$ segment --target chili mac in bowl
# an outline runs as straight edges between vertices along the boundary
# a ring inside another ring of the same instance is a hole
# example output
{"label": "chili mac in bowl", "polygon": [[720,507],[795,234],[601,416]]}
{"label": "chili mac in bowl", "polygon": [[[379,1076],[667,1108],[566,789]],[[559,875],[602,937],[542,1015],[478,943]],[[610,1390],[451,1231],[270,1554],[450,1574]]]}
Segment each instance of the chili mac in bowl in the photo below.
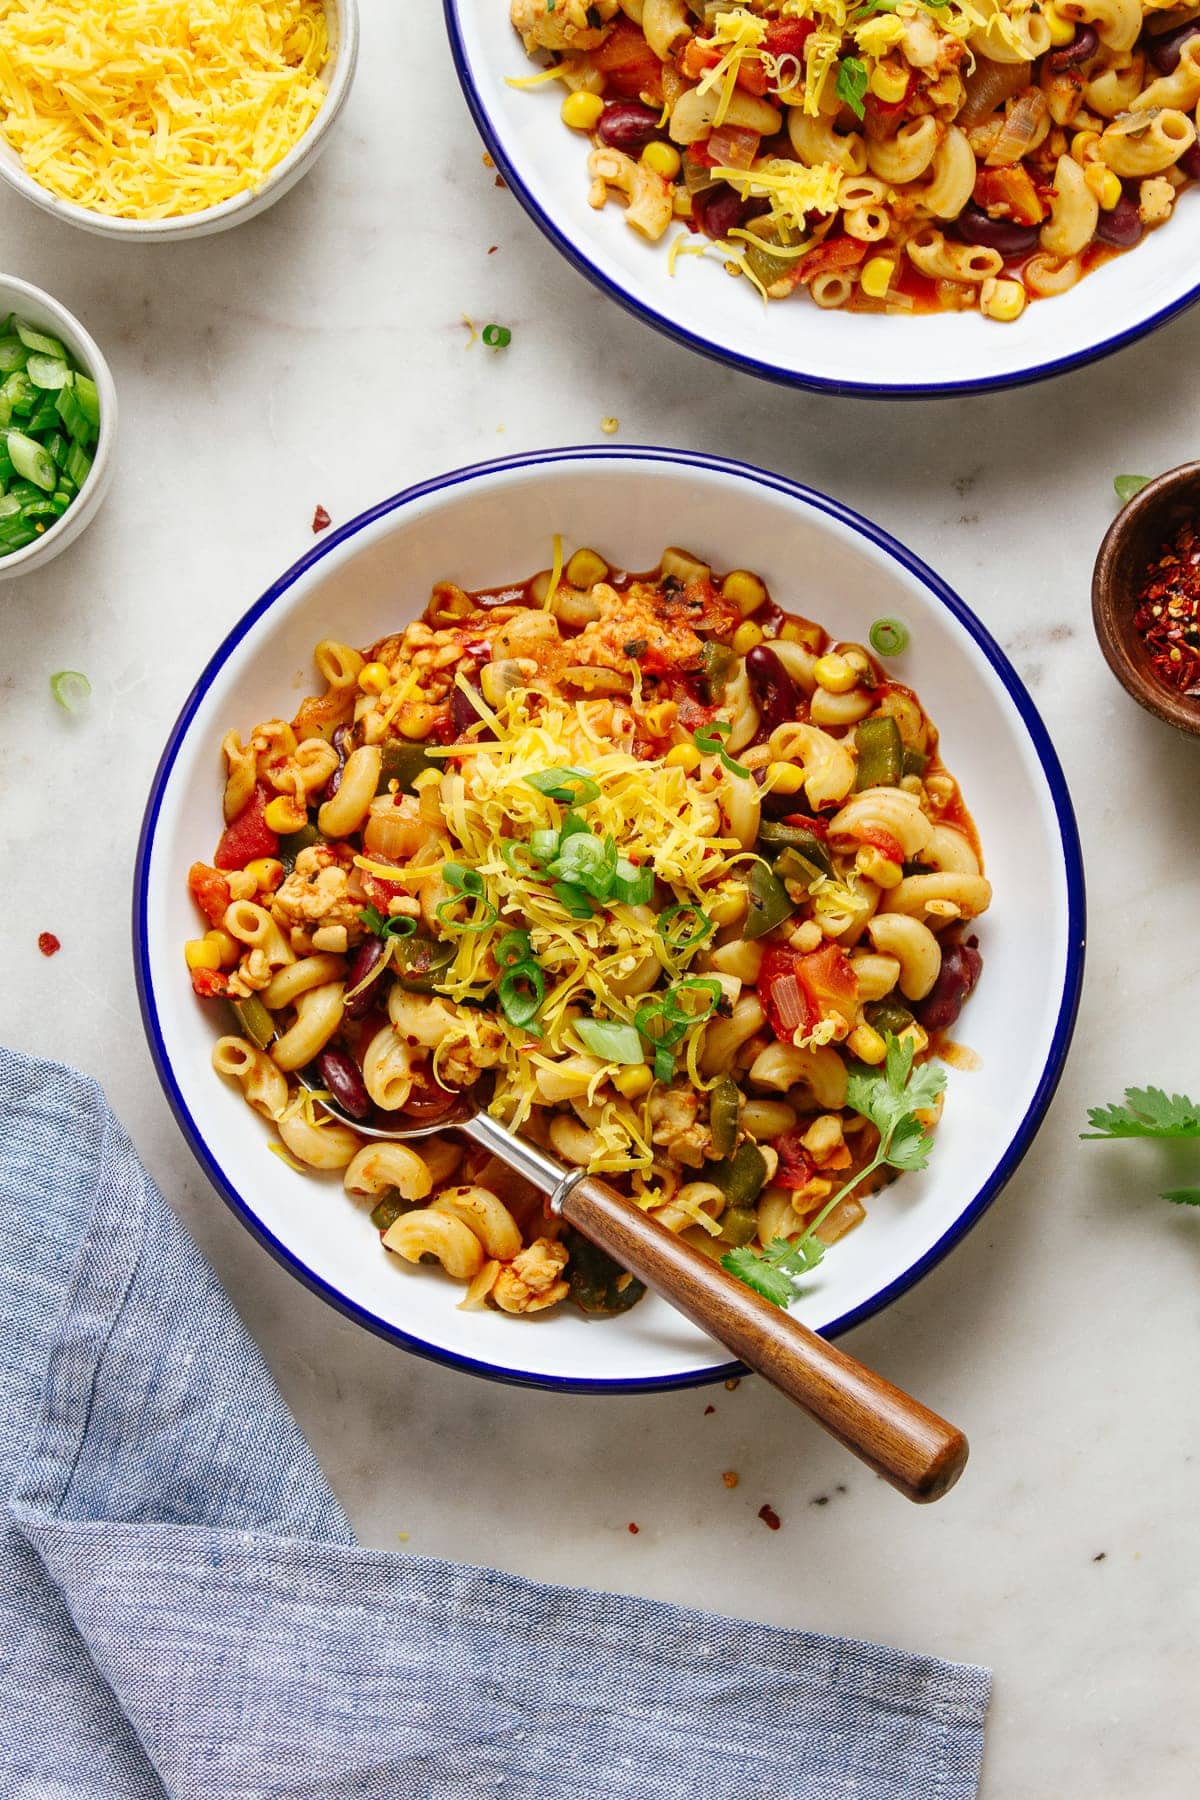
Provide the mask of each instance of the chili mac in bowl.
{"label": "chili mac in bowl", "polygon": [[[462,1089],[572,1162],[588,1161],[752,1281],[773,1244],[813,1243],[797,1303],[807,1323],[834,1331],[882,1306],[944,1253],[1012,1173],[1053,1088],[1071,1026],[1081,962],[1082,898],[1074,828],[1055,758],[1020,684],[965,608],[907,553],[836,504],[760,472],[673,451],[552,452],[459,472],[383,504],[323,543],[261,599],[213,658],[180,719],[154,785],[139,859],[135,927],[146,1026],[168,1095],[200,1160],[236,1212],[292,1271],[371,1329],[439,1359],[512,1380],[586,1389],[673,1385],[729,1372],[717,1349],[654,1297],[638,1297],[447,1132],[384,1155],[332,1120],[295,1076],[306,1067],[353,1118],[434,1120]],[[870,1094],[908,1078],[922,1153],[882,1162]]]}

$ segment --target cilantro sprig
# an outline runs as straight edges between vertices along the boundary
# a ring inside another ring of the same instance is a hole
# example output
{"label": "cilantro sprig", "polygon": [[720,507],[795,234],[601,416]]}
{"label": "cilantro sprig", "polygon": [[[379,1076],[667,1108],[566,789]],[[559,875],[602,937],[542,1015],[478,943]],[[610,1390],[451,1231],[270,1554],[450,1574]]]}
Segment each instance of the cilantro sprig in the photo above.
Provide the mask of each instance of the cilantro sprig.
{"label": "cilantro sprig", "polygon": [[[1147,1138],[1170,1140],[1200,1137],[1200,1104],[1184,1095],[1170,1095],[1156,1087],[1126,1089],[1124,1103],[1089,1109],[1088,1118],[1093,1130],[1079,1134],[1084,1139],[1117,1139]],[[1165,1190],[1162,1197],[1176,1204],[1200,1206],[1200,1187]]]}
{"label": "cilantro sprig", "polygon": [[868,86],[868,71],[865,63],[861,58],[850,56],[842,58],[838,70],[835,89],[838,99],[850,107],[857,118],[863,119],[865,114],[865,97]]}
{"label": "cilantro sprig", "polygon": [[914,1043],[886,1033],[887,1055],[882,1069],[855,1068],[848,1077],[848,1106],[875,1125],[880,1139],[873,1159],[829,1199],[801,1236],[793,1240],[777,1238],[762,1251],[746,1246],[735,1248],[722,1257],[722,1267],[773,1303],[785,1309],[800,1296],[799,1279],[820,1264],[826,1247],[815,1234],[823,1221],[848,1194],[884,1165],[906,1173],[926,1168],[933,1135],[918,1115],[934,1106],[946,1086],[945,1070],[932,1062],[913,1067]]}

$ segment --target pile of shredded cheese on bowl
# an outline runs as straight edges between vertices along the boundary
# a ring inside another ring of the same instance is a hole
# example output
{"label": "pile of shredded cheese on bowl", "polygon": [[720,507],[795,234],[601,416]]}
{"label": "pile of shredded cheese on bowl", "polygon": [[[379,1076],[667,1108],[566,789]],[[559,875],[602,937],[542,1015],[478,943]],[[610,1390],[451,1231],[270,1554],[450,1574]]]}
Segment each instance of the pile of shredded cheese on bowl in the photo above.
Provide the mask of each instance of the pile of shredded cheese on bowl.
{"label": "pile of shredded cheese on bowl", "polygon": [[58,198],[99,214],[133,220],[157,220],[193,214],[259,188],[312,124],[327,95],[322,73],[330,53],[327,20],[322,0],[121,0],[120,5],[74,0],[0,0],[0,129],[32,178]]}

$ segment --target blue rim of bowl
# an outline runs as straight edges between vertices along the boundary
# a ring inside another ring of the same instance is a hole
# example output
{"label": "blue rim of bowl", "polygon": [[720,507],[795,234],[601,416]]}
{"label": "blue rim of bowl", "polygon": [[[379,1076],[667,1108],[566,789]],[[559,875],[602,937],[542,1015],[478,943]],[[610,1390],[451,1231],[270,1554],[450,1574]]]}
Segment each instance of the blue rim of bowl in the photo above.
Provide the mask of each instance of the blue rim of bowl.
{"label": "blue rim of bowl", "polygon": [[554,224],[518,172],[491,117],[474,78],[459,19],[459,0],[442,0],[451,53],[463,94],[478,130],[507,185],[538,228],[573,267],[625,309],[653,329],[689,349],[729,367],[784,386],[840,396],[885,399],[921,399],[998,391],[1038,383],[1111,355],[1161,327],[1200,299],[1200,283],[1150,317],[1103,341],[1049,362],[994,376],[938,383],[876,383],[834,379],[795,371],[728,349],[679,325],[601,270]]}
{"label": "blue rim of bowl", "polygon": [[643,446],[572,446],[470,465],[421,482],[375,505],[336,530],[292,565],[242,616],[207,663],[173,727],[155,773],[142,824],[135,862],[132,925],[136,984],[143,1021],[155,1067],[170,1106],[196,1159],[227,1205],[272,1256],[320,1298],[379,1337],[432,1361],[509,1385],[590,1394],[644,1393],[708,1385],[746,1372],[737,1362],[664,1376],[597,1380],[524,1373],[478,1361],[412,1336],[342,1294],[286,1247],[257,1216],[223,1171],[192,1116],[171,1065],[159,1023],[147,946],[148,888],[151,857],[162,802],[178,754],[195,715],[215,676],[256,622],[306,574],[333,551],[377,521],[420,500],[504,472],[578,461],[643,462],[705,469],[766,488],[853,529],[916,578],[964,628],[1000,680],[1028,732],[1051,795],[1060,832],[1067,886],[1068,918],[1062,998],[1045,1066],[1030,1104],[992,1175],[933,1247],[877,1293],[824,1328],[823,1335],[832,1339],[876,1314],[929,1273],[978,1220],[1013,1175],[1030,1146],[1058,1084],[1074,1028],[1083,974],[1085,931],[1085,895],[1081,848],[1065,777],[1042,720],[1009,660],[965,603],[931,568],[883,529],[821,492],[751,465],[689,451]]}

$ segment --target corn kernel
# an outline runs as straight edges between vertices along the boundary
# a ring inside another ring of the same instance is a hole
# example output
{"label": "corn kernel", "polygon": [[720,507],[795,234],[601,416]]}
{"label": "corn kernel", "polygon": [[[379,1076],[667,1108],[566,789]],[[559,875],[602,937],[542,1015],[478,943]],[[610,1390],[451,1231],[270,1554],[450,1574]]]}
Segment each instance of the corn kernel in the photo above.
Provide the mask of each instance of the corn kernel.
{"label": "corn kernel", "polygon": [[573,554],[566,565],[565,574],[570,585],[579,589],[589,589],[609,575],[609,568],[606,562],[595,552],[589,549],[580,549]]}
{"label": "corn kernel", "polygon": [[218,945],[206,937],[185,942],[184,951],[186,964],[189,969],[199,969],[216,970],[221,967],[221,953]]}
{"label": "corn kernel", "polygon": [[988,317],[1001,322],[1011,322],[1020,316],[1026,305],[1026,293],[1022,284],[1014,279],[990,277],[981,285],[979,302],[981,312]]}
{"label": "corn kernel", "polygon": [[746,620],[736,630],[731,641],[732,648],[737,655],[744,656],[752,649],[763,642],[763,633],[760,627],[751,620]]}
{"label": "corn kernel", "polygon": [[681,166],[680,152],[671,144],[654,140],[644,148],[641,158],[644,165],[668,181],[673,181],[678,174]]}
{"label": "corn kernel", "polygon": [[1097,161],[1090,162],[1085,166],[1084,175],[1085,183],[1103,210],[1109,211],[1113,209],[1122,197],[1123,190],[1120,179],[1116,173]]}
{"label": "corn kernel", "polygon": [[779,633],[779,637],[784,641],[796,643],[804,641],[804,635],[800,626],[791,620],[784,624]]}
{"label": "corn kernel", "polygon": [[412,741],[422,741],[429,736],[436,718],[436,710],[429,705],[419,702],[409,702],[403,706],[396,723],[401,735]]}
{"label": "corn kernel", "polygon": [[726,575],[722,587],[724,597],[737,605],[743,616],[748,616],[760,607],[767,598],[766,588],[759,578],[749,571],[737,569]]}
{"label": "corn kernel", "polygon": [[279,795],[267,804],[264,810],[264,822],[268,829],[278,834],[284,835],[297,831],[307,823],[307,812],[298,806],[294,798],[286,795]]}
{"label": "corn kernel", "polygon": [[872,1065],[880,1064],[885,1060],[887,1048],[884,1038],[868,1024],[864,1023],[854,1028],[846,1040],[847,1047],[859,1060]]}
{"label": "corn kernel", "polygon": [[906,98],[909,84],[908,71],[881,61],[871,71],[868,83],[871,93],[887,104],[894,105]]}
{"label": "corn kernel", "polygon": [[700,751],[692,744],[682,744],[674,747],[669,751],[665,759],[666,766],[677,767],[689,772],[697,768],[702,760]]}
{"label": "corn kernel", "polygon": [[903,875],[903,868],[874,846],[862,846],[856,854],[856,869],[867,879],[884,889],[889,889],[898,885]]}
{"label": "corn kernel", "polygon": [[671,731],[678,720],[679,707],[675,701],[665,700],[646,707],[643,712],[642,717],[646,730],[653,736],[661,736]]}
{"label": "corn kernel", "polygon": [[648,1092],[653,1083],[653,1074],[646,1064],[623,1067],[613,1078],[613,1084],[624,1097],[630,1099],[638,1098]]}
{"label": "corn kernel", "polygon": [[222,967],[230,967],[239,960],[242,947],[229,933],[220,928],[211,928],[205,935],[205,940],[216,946]]}
{"label": "corn kernel", "polygon": [[561,117],[564,123],[571,128],[583,132],[589,132],[595,128],[603,112],[604,104],[600,95],[584,91],[567,94],[561,106]]}
{"label": "corn kernel", "polygon": [[1074,40],[1076,33],[1075,22],[1064,17],[1055,4],[1050,0],[1050,4],[1045,4],[1042,9],[1043,17],[1049,29],[1051,46],[1064,47]]}
{"label": "corn kernel", "polygon": [[776,761],[768,765],[767,776],[772,792],[788,795],[797,793],[802,786],[805,777],[803,769],[793,764]]}
{"label": "corn kernel", "polygon": [[263,857],[255,859],[246,865],[246,873],[252,876],[258,889],[263,890],[272,890],[278,886],[283,876],[283,865],[277,858]]}
{"label": "corn kernel", "polygon": [[1074,160],[1083,165],[1096,160],[1099,156],[1100,134],[1094,130],[1086,129],[1075,133],[1071,141],[1071,155]]}
{"label": "corn kernel", "polygon": [[392,679],[390,671],[384,663],[376,661],[365,665],[359,672],[358,679],[359,688],[364,693],[377,696],[383,693],[391,684]]}
{"label": "corn kernel", "polygon": [[885,297],[890,287],[896,266],[894,258],[883,256],[871,257],[864,265],[860,277],[860,285],[863,291],[868,297],[878,299]]}
{"label": "corn kernel", "polygon": [[817,683],[828,692],[839,694],[848,692],[856,686],[857,678],[856,673],[843,657],[835,653],[820,656],[814,667],[814,673]]}

